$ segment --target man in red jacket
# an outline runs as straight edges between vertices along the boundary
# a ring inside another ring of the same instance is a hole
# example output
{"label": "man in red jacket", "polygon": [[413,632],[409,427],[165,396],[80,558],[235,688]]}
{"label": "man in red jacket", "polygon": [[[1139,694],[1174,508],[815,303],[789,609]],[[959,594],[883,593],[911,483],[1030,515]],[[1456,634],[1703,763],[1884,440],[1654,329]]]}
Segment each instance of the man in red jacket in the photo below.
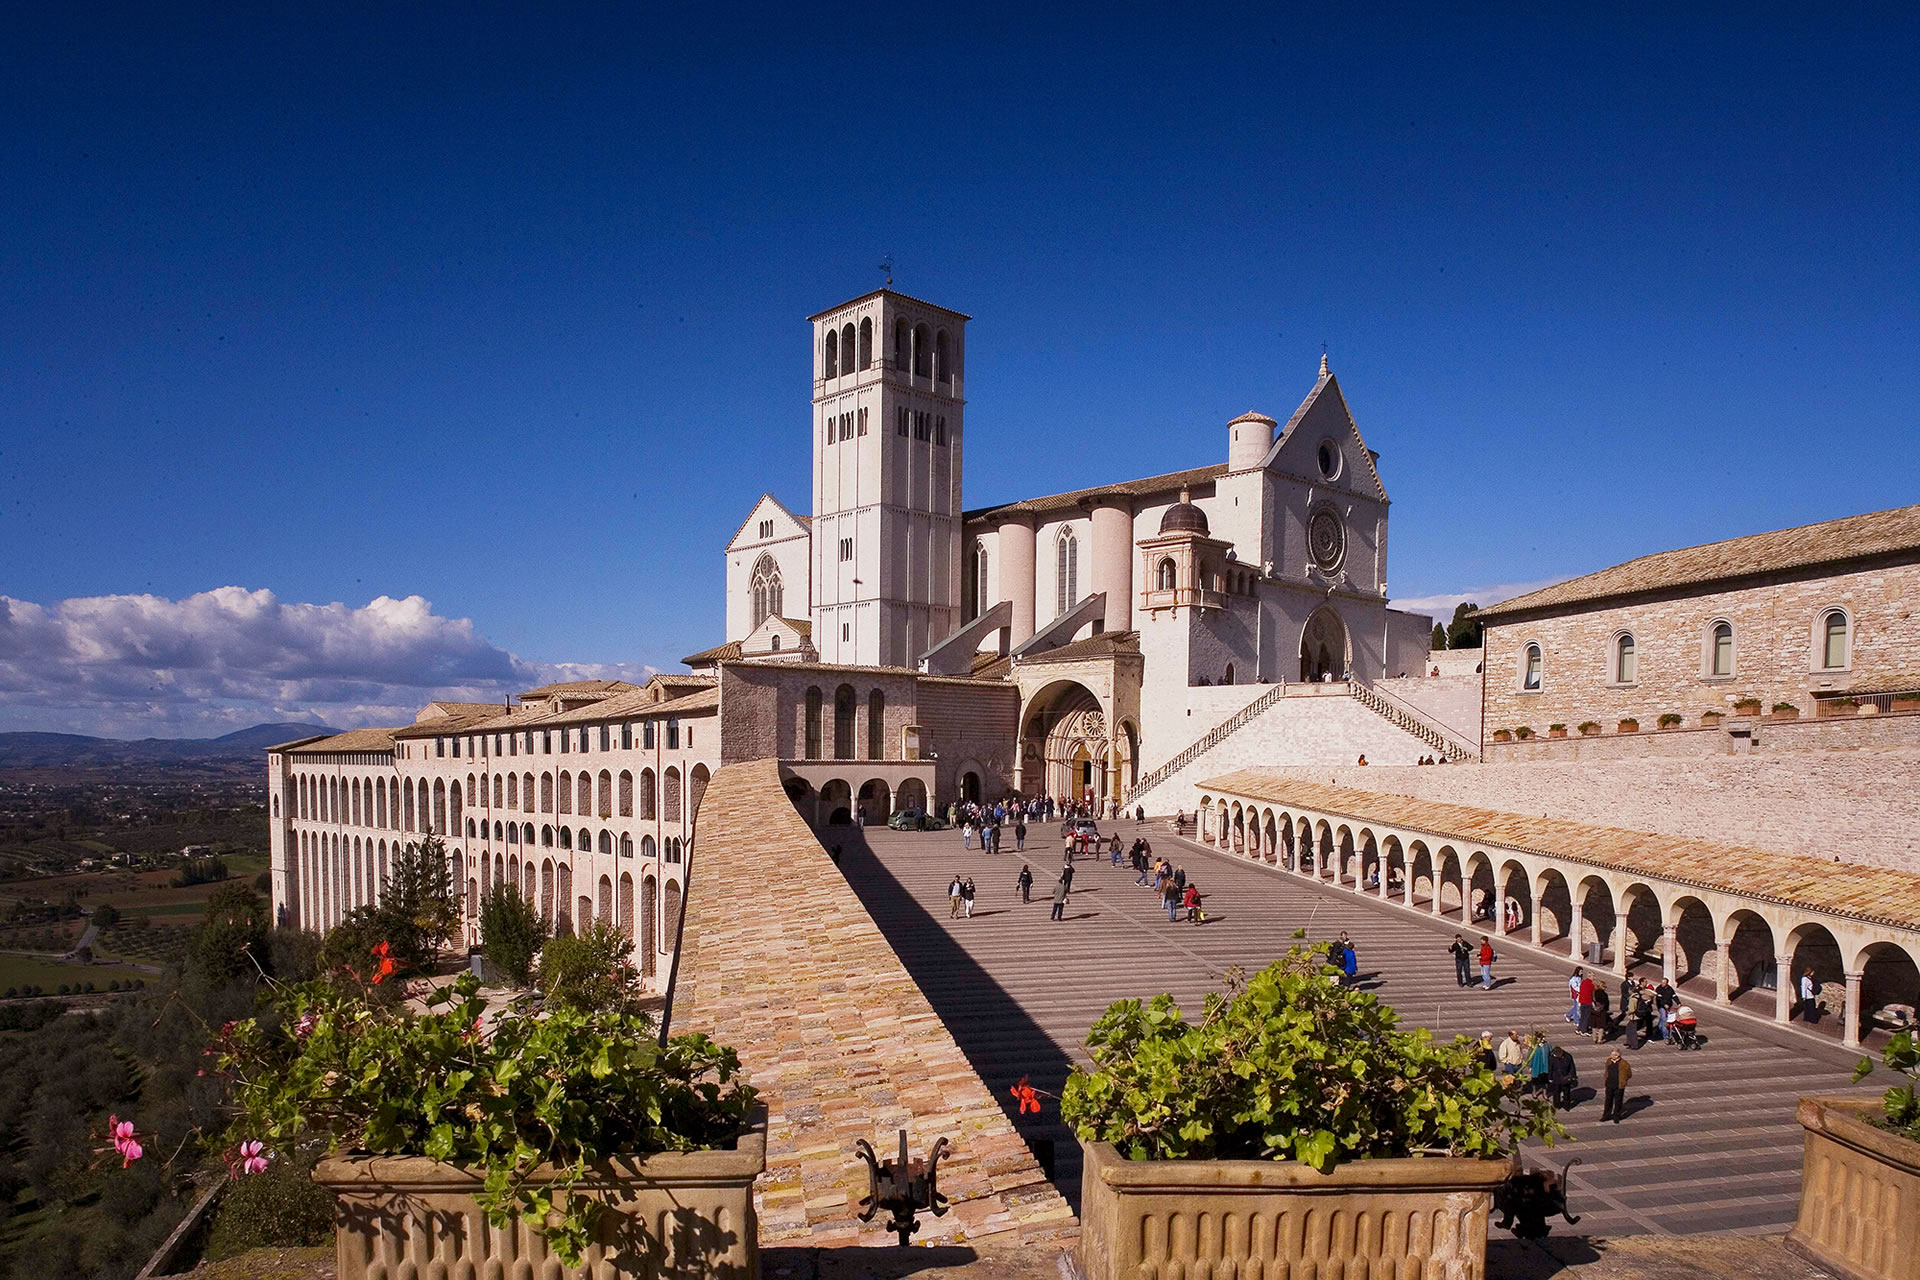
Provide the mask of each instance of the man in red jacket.
{"label": "man in red jacket", "polygon": [[1595,988],[1591,975],[1582,974],[1577,994],[1578,1010],[1578,1032],[1584,1036],[1593,1033],[1594,992]]}
{"label": "man in red jacket", "polygon": [[1495,952],[1487,935],[1482,935],[1478,958],[1483,990],[1493,989],[1492,966],[1495,960]]}

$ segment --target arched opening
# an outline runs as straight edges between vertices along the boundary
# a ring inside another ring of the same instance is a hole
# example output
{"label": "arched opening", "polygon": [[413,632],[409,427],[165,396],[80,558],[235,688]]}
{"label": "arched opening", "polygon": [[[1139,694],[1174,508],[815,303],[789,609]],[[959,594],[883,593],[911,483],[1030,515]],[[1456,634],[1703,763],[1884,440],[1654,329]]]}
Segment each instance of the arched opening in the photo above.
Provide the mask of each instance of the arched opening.
{"label": "arched opening", "polygon": [[1441,914],[1452,917],[1465,925],[1472,925],[1466,910],[1468,898],[1459,855],[1451,846],[1443,846],[1436,854]]}
{"label": "arched opening", "polygon": [[868,825],[883,825],[891,814],[890,799],[891,791],[885,780],[873,779],[863,784],[858,795],[858,804],[861,821]]}
{"label": "arched opening", "polygon": [[[610,876],[602,874],[598,879],[597,892],[597,906],[593,917],[604,924],[612,924],[613,900],[613,884]],[[586,912],[583,906],[583,918]]]}
{"label": "arched opening", "polygon": [[1057,681],[1034,693],[1023,712],[1020,790],[1025,795],[1046,795],[1104,802],[1110,793],[1109,774],[1115,751],[1099,700],[1086,686],[1074,681]]}
{"label": "arched opening", "polygon": [[1649,963],[1661,964],[1664,916],[1658,897],[1650,887],[1642,883],[1633,883],[1622,890],[1620,901],[1624,911],[1624,940],[1626,955],[1626,971],[1630,972],[1637,966]]}
{"label": "arched opening", "polygon": [[1278,846],[1279,832],[1285,825],[1277,823],[1274,813],[1269,809],[1262,812],[1262,841],[1265,862],[1269,865],[1278,866],[1280,859],[1280,850]]}
{"label": "arched opening", "polygon": [[937,382],[950,383],[953,379],[953,371],[951,363],[951,349],[949,336],[946,330],[942,329],[936,333],[934,341],[934,354],[935,358],[934,373]]}
{"label": "arched opening", "polygon": [[1408,905],[1438,915],[1437,883],[1433,856],[1423,842],[1415,840],[1408,847],[1409,866],[1408,877]]}
{"label": "arched opening", "polygon": [[1613,666],[1613,678],[1615,683],[1630,684],[1637,682],[1637,644],[1632,634],[1624,633],[1616,637],[1614,643]]}
{"label": "arched opening", "polygon": [[1849,664],[1850,654],[1849,620],[1845,612],[1834,608],[1824,615],[1821,627],[1821,657],[1823,669],[1834,670],[1846,668]]}
{"label": "arched opening", "polygon": [[1172,591],[1176,589],[1177,582],[1175,561],[1170,557],[1163,557],[1156,566],[1156,589],[1162,591]]}
{"label": "arched opening", "polygon": [[1346,680],[1349,669],[1350,654],[1347,630],[1338,613],[1331,605],[1323,605],[1310,616],[1303,630],[1300,649],[1300,679],[1306,682]]}
{"label": "arched opening", "polygon": [[857,360],[857,345],[856,328],[849,322],[841,328],[840,337],[841,369],[843,374],[853,374],[859,367]]}
{"label": "arched opening", "polygon": [[668,766],[663,772],[662,799],[662,821],[669,823],[679,823],[682,819],[682,778],[678,766]]}
{"label": "arched opening", "polygon": [[834,719],[833,758],[849,760],[855,758],[855,726],[856,700],[853,688],[847,684],[842,684],[836,690],[834,697]]}
{"label": "arched opening", "polygon": [[655,820],[657,808],[657,793],[656,776],[652,768],[643,768],[639,777],[639,817],[643,820]]}
{"label": "arched opening", "polygon": [[[1836,1035],[1840,1033],[1845,1005],[1845,970],[1842,952],[1833,934],[1819,923],[1807,922],[1797,926],[1788,934],[1784,954],[1788,959],[1787,985],[1794,1008],[1792,1015],[1811,1027],[1824,1028]],[[1811,1010],[1801,1000],[1801,979],[1810,974],[1815,989]]]}
{"label": "arched opening", "polygon": [[1540,871],[1533,886],[1537,904],[1534,908],[1534,917],[1539,924],[1538,941],[1540,945],[1566,943],[1570,954],[1579,955],[1570,940],[1572,903],[1572,893],[1564,875],[1556,869],[1549,867]]}
{"label": "arched opening", "polygon": [[1913,1026],[1916,1013],[1920,1011],[1920,969],[1913,954],[1893,942],[1876,942],[1864,947],[1855,959],[1853,970],[1861,975],[1857,1033],[1864,1043],[1877,1044],[1899,1025]]}
{"label": "arched opening", "polygon": [[622,935],[632,942],[635,936],[633,916],[634,900],[634,885],[631,873],[623,872],[620,877],[616,905],[616,924]]}
{"label": "arched opening", "polygon": [[1465,880],[1466,896],[1470,909],[1469,921],[1477,924],[1490,934],[1497,934],[1496,878],[1491,859],[1483,852],[1475,851],[1467,856],[1465,863]]}
{"label": "arched opening", "polygon": [[873,320],[869,317],[861,320],[859,325],[856,361],[856,369],[865,370],[871,366],[873,359]]}
{"label": "arched opening", "polygon": [[1079,601],[1077,539],[1070,530],[1063,530],[1056,541],[1056,617],[1065,616]]}
{"label": "arched opening", "polygon": [[711,771],[703,762],[693,766],[689,774],[689,791],[688,816],[690,821],[697,821],[700,807],[706,790],[711,780]]}
{"label": "arched opening", "polygon": [[1675,953],[1672,958],[1675,979],[1678,984],[1702,977],[1712,980],[1717,973],[1719,960],[1715,927],[1710,911],[1699,898],[1690,895],[1678,898],[1671,905],[1669,918],[1674,927]]}
{"label": "arched opening", "polygon": [[778,565],[770,553],[763,553],[756,562],[750,581],[754,628],[758,628],[768,617],[781,615],[783,608],[783,585]]}
{"label": "arched opening", "polygon": [[866,757],[871,760],[886,759],[886,700],[883,692],[877,688],[870,691],[867,708],[867,734]]}
{"label": "arched opening", "polygon": [[839,334],[836,329],[828,328],[825,334],[823,357],[823,377],[829,379],[837,377],[839,372]]}
{"label": "arched opening", "polygon": [[805,694],[803,740],[803,759],[821,759],[823,733],[822,720],[823,692],[817,687],[809,687]]}
{"label": "arched opening", "polygon": [[843,780],[835,779],[822,784],[819,795],[819,821],[828,826],[846,825],[852,821],[851,794],[849,784]]}
{"label": "arched opening", "polygon": [[651,978],[657,974],[658,938],[657,923],[658,907],[657,880],[652,874],[643,877],[639,918],[641,935],[638,947],[643,978]]}
{"label": "arched opening", "polygon": [[683,900],[681,887],[678,882],[669,880],[666,884],[663,895],[662,922],[662,949],[670,953],[676,949],[680,932]]}
{"label": "arched opening", "polygon": [[918,778],[908,778],[901,782],[897,790],[897,810],[917,810],[923,812],[928,811],[928,797],[924,782]]}
{"label": "arched opening", "polygon": [[918,324],[912,330],[913,364],[912,372],[915,377],[931,378],[932,353],[931,332],[926,324]]}
{"label": "arched opening", "polygon": [[1518,861],[1508,860],[1500,866],[1499,875],[1501,892],[1504,896],[1507,918],[1500,923],[1502,933],[1516,933],[1529,930],[1535,916],[1531,877]]}
{"label": "arched opening", "polygon": [[1735,909],[1723,925],[1724,951],[1729,970],[1727,986],[1729,998],[1736,1001],[1749,992],[1764,992],[1770,1001],[1777,990],[1776,977],[1777,960],[1772,927],[1758,913],[1745,909]]}
{"label": "arched opening", "polygon": [[1613,963],[1618,959],[1615,950],[1616,931],[1619,923],[1612,889],[1605,879],[1597,875],[1582,877],[1577,889],[1577,904],[1581,917],[1579,936],[1576,941],[1578,955],[1591,964]]}
{"label": "arched opening", "polygon": [[960,780],[961,797],[964,802],[971,803],[979,803],[981,799],[981,779],[979,773],[969,770],[961,775]]}

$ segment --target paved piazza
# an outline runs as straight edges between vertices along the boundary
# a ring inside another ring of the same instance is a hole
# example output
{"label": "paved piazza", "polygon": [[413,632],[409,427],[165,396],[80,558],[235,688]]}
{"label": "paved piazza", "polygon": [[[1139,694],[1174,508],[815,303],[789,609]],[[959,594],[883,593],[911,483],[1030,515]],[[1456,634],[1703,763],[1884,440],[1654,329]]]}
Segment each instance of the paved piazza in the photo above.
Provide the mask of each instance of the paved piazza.
{"label": "paved piazza", "polygon": [[[1113,1000],[1169,992],[1192,1014],[1229,965],[1260,968],[1284,951],[1296,927],[1321,940],[1347,929],[1355,942],[1361,977],[1408,1020],[1447,1035],[1543,1026],[1562,1031],[1569,967],[1510,939],[1502,944],[1496,992],[1458,988],[1446,948],[1454,928],[1206,850],[1149,821],[1144,830],[1156,851],[1184,866],[1206,896],[1207,925],[1172,924],[1129,869],[1081,860],[1065,921],[1049,921],[1050,891],[1059,867],[1057,827],[1049,825],[1029,857],[962,850],[958,835],[829,830],[822,843],[844,845],[841,868],[979,1073],[1010,1112],[1009,1086],[1022,1077],[1056,1095],[1092,1021]],[[1577,1155],[1572,1197],[1581,1235],[1784,1230],[1797,1213],[1802,1138],[1793,1110],[1802,1094],[1848,1091],[1853,1054],[1803,1034],[1696,1003],[1708,1045],[1685,1054],[1656,1043],[1628,1055],[1635,1068],[1627,1120],[1603,1126],[1596,1087],[1607,1050],[1569,1036],[1583,1082],[1576,1107],[1561,1116],[1575,1138],[1544,1157],[1557,1163]],[[1042,1124],[1020,1117],[1023,1132],[1056,1143],[1056,1184],[1079,1207],[1079,1152],[1048,1098]],[[974,878],[979,896],[972,920],[949,920],[946,886],[955,872]],[[1035,869],[1034,901],[1020,904],[1013,882],[1024,859]],[[1117,828],[1130,843],[1137,828],[1125,821]]]}

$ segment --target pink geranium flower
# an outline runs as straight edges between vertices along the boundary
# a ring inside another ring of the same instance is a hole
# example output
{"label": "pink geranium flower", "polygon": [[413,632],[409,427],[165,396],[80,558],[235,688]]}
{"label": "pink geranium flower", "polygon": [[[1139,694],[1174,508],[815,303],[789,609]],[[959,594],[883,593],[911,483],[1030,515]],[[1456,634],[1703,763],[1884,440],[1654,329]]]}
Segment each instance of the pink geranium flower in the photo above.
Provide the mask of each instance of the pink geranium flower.
{"label": "pink geranium flower", "polygon": [[128,1167],[133,1161],[141,1158],[145,1152],[135,1136],[136,1131],[133,1122],[120,1120],[116,1115],[109,1115],[109,1134],[114,1151],[123,1157],[123,1168]]}
{"label": "pink geranium flower", "polygon": [[265,1172],[268,1166],[268,1160],[262,1143],[257,1140],[249,1140],[239,1145],[239,1169],[244,1174],[255,1174]]}

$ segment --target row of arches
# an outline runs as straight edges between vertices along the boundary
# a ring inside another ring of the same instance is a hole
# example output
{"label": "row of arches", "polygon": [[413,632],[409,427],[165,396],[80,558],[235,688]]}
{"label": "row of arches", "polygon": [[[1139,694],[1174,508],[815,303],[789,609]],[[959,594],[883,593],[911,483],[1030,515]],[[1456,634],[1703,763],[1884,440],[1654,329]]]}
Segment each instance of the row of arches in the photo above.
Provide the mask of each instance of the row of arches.
{"label": "row of arches", "polygon": [[1353,821],[1225,795],[1203,795],[1198,818],[1201,841],[1273,867],[1462,924],[1463,929],[1512,938],[1515,932],[1500,927],[1513,910],[1525,939],[1537,947],[1564,948],[1569,958],[1625,976],[1636,967],[1657,963],[1663,976],[1703,998],[1768,1012],[1780,1023],[1791,1020],[1799,976],[1809,972],[1822,991],[1821,1007],[1848,1045],[1858,1044],[1877,1011],[1891,1005],[1920,1005],[1920,930],[1895,930],[1740,895],[1537,854],[1483,848],[1428,834],[1385,830]]}
{"label": "row of arches", "polygon": [[544,824],[536,831],[531,823],[469,821],[465,825],[465,837],[470,840],[507,845],[524,845],[546,847],[630,858],[654,859],[657,850],[668,862],[681,862],[685,843],[683,837],[667,836],[657,842],[652,834],[642,834],[637,846],[631,833],[600,829],[597,834],[587,827],[574,828]]}
{"label": "row of arches", "polygon": [[[957,345],[947,329],[933,327],[925,323],[911,324],[903,317],[894,321],[892,367],[897,370],[911,370],[912,376],[949,385],[957,375]],[[866,370],[874,364],[874,331],[871,317],[825,329],[822,344],[822,378],[830,379]]]}
{"label": "row of arches", "polygon": [[534,773],[468,774],[464,783],[442,779],[329,778],[300,774],[291,779],[295,816],[300,819],[403,832],[458,833],[467,805],[508,811],[630,817],[678,823],[682,819],[683,793],[689,812],[696,810],[712,774],[706,764],[696,764],[684,778],[678,765],[668,765],[657,779],[653,769],[611,771],[547,772],[538,776],[537,810]]}
{"label": "row of arches", "polygon": [[[410,833],[442,833],[458,829],[463,811],[463,794],[460,783],[439,779],[332,777],[296,773],[289,782],[294,815],[299,819]],[[465,795],[475,794],[470,775]]]}
{"label": "row of arches", "polygon": [[857,791],[848,780],[836,778],[821,783],[817,789],[805,779],[793,778],[785,784],[786,793],[799,812],[815,827],[852,824],[857,818],[865,825],[883,825],[895,813],[909,811],[928,812],[929,798],[926,785],[920,778],[906,778],[893,788],[885,779],[873,778],[861,783]]}
{"label": "row of arches", "polygon": [[[871,689],[864,701],[864,727],[856,723],[863,705],[852,685],[843,683],[833,692],[831,759],[886,759],[886,696],[880,688]],[[821,688],[812,685],[805,693],[802,752],[805,759],[823,759],[828,745],[824,735],[825,695]],[[864,757],[859,752],[863,737]]]}

